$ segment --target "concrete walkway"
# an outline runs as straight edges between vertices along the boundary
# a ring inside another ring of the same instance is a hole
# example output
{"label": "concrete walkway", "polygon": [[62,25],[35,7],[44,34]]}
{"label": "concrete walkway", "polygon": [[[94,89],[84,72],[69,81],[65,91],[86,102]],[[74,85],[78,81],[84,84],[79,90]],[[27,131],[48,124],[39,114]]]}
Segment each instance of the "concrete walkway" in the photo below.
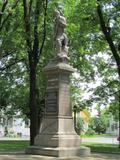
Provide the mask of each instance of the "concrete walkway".
{"label": "concrete walkway", "polygon": [[[82,138],[82,142],[92,142],[101,143],[105,143],[118,144],[117,137],[111,137],[107,136],[109,137],[104,136],[106,137],[102,136],[100,137],[94,137],[86,138]],[[9,137],[0,137],[0,141],[3,140],[29,140],[29,137],[25,136],[27,137],[19,137],[15,138]]]}
{"label": "concrete walkway", "polygon": [[0,155],[0,160],[120,160],[120,155],[110,154],[92,154],[91,156],[87,157],[81,157],[77,158],[79,157],[69,158],[61,158],[49,157],[41,156],[33,155],[17,154],[3,154],[5,155]]}
{"label": "concrete walkway", "polygon": [[117,137],[105,137],[101,136],[103,137],[96,137],[86,138],[82,138],[82,142],[90,142],[103,143],[117,144],[118,144]]}

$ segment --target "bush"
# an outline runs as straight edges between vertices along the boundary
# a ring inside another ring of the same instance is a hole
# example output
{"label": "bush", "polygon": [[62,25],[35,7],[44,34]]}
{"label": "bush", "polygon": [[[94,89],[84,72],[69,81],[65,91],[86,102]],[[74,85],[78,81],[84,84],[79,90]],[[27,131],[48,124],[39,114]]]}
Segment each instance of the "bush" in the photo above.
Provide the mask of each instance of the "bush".
{"label": "bush", "polygon": [[86,131],[86,133],[84,134],[91,136],[89,135],[94,135],[95,133],[95,131],[90,128]]}
{"label": "bush", "polygon": [[93,117],[90,122],[89,127],[97,133],[100,134],[104,134],[106,131],[108,125],[108,121],[106,117],[104,116],[100,116],[102,117]]}
{"label": "bush", "polygon": [[84,132],[84,122],[82,118],[80,118],[77,120],[76,131],[79,136],[83,130]]}

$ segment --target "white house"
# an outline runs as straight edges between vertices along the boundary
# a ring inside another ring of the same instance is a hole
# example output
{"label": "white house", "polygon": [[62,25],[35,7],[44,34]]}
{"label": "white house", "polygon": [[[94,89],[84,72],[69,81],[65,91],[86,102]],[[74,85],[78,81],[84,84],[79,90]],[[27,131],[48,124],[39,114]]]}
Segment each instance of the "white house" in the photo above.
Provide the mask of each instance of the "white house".
{"label": "white house", "polygon": [[110,114],[109,123],[109,125],[106,132],[107,133],[114,135],[118,135],[119,131],[119,123],[117,120],[116,122],[112,114]]}
{"label": "white house", "polygon": [[25,122],[21,116],[20,118],[20,114],[10,117],[10,118],[3,114],[0,114],[0,136],[13,136],[26,137],[27,135],[27,138],[30,134],[29,127],[29,121],[27,121]]}

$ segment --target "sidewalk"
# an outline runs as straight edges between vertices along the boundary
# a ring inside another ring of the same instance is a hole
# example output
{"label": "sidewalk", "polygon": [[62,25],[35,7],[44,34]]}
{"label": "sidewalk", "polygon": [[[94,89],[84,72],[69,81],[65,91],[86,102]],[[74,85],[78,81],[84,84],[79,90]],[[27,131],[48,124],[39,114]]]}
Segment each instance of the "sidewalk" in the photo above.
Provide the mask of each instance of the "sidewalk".
{"label": "sidewalk", "polygon": [[118,144],[117,137],[106,137],[103,136],[99,137],[94,137],[86,138],[82,138],[82,142],[91,142],[102,143],[106,143],[110,144],[108,143],[113,144]]}
{"label": "sidewalk", "polygon": [[6,141],[9,140],[13,141],[16,140],[29,140],[31,138],[29,137],[25,136],[27,137],[0,137],[0,141],[3,140],[3,141],[6,140]]}
{"label": "sidewalk", "polygon": [[20,154],[12,155],[7,154],[3,155],[0,155],[0,160],[109,160],[107,159],[112,160],[120,160],[120,155],[110,154],[91,154],[91,156],[87,157],[82,157],[66,158],[61,158],[49,157],[34,155],[30,155]]}

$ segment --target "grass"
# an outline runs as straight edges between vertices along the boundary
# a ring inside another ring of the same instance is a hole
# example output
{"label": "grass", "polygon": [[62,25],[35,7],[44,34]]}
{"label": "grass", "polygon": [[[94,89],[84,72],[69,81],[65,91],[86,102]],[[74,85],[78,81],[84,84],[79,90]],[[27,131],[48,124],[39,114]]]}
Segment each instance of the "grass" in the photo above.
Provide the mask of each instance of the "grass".
{"label": "grass", "polygon": [[[0,152],[4,152],[5,150],[5,152],[16,151],[22,151],[26,149],[29,145],[29,141],[15,140],[4,140],[0,141]],[[86,146],[91,148],[91,152],[106,153],[116,153],[120,154],[120,148],[119,150],[118,145],[114,144],[108,144],[88,142],[81,143],[83,144],[81,145]]]}
{"label": "grass", "polygon": [[18,140],[20,141],[14,140],[4,140],[0,141],[0,152],[5,151],[21,151],[26,149],[29,145],[29,141],[24,141]]}
{"label": "grass", "polygon": [[91,150],[91,152],[104,153],[115,153],[120,154],[120,147],[119,149],[117,144],[113,144],[99,143],[87,142],[83,142],[82,145],[90,148]]}

